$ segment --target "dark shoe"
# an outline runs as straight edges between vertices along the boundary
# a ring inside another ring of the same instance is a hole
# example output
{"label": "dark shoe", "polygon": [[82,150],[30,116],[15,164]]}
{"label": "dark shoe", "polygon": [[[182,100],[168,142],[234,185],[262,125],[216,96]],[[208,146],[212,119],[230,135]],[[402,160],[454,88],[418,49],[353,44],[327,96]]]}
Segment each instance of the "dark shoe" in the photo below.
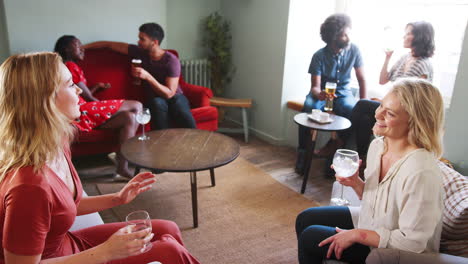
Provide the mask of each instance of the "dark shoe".
{"label": "dark shoe", "polygon": [[318,150],[314,150],[314,155],[318,156],[319,157],[329,157],[335,153],[337,149],[343,147],[344,143],[341,139],[337,138],[339,139],[332,140],[334,139],[330,139],[324,147]]}
{"label": "dark shoe", "polygon": [[304,173],[304,168],[302,167],[303,168],[299,167],[295,167],[295,170],[294,170],[296,174],[301,175]]}

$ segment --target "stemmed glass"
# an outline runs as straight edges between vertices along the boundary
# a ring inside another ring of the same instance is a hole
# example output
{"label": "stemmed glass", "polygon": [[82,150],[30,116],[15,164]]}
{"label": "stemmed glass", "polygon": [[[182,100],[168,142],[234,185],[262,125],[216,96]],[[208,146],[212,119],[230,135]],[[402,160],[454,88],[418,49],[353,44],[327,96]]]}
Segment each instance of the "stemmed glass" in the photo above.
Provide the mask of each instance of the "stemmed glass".
{"label": "stemmed glass", "polygon": [[138,137],[138,140],[148,140],[149,138],[149,137],[145,135],[145,127],[144,125],[148,123],[150,121],[151,117],[150,110],[147,108],[143,108],[142,111],[137,113],[136,117],[136,121],[140,124],[142,125],[142,135]]}
{"label": "stemmed glass", "polygon": [[[336,173],[336,176],[343,177],[349,177],[355,174],[359,166],[359,156],[357,152],[352,150],[344,149],[338,149],[334,155],[333,162],[333,167]],[[341,189],[341,193],[340,197],[334,197],[330,200],[332,205],[342,206],[346,206],[350,204],[348,200],[343,197],[344,186],[342,184]]]}
{"label": "stemmed glass", "polygon": [[[148,228],[152,229],[152,227],[151,220],[147,211],[141,210],[136,211],[132,212],[126,216],[126,221],[127,225],[131,231],[131,232],[135,232],[143,230]],[[152,244],[153,243],[149,242],[145,245],[143,252],[141,253],[144,253],[148,251],[152,248]]]}

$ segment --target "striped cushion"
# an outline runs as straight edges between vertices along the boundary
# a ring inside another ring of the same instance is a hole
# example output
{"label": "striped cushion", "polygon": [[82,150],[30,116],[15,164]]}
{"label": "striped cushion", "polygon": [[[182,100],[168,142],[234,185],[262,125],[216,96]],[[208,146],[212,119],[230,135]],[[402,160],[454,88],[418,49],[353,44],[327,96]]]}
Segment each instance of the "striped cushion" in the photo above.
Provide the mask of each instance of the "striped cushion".
{"label": "striped cushion", "polygon": [[455,255],[468,257],[468,178],[462,175],[456,171],[448,167],[443,163],[439,161],[439,167],[441,168],[443,176],[443,183],[445,192],[444,199],[443,225],[440,249],[441,252]]}

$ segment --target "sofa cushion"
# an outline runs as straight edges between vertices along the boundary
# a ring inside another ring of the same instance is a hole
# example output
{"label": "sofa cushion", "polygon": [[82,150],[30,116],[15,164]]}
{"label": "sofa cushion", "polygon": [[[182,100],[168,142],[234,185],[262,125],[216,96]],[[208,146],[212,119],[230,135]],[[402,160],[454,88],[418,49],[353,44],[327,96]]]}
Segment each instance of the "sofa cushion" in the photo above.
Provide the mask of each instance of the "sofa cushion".
{"label": "sofa cushion", "polygon": [[79,137],[78,142],[101,142],[103,141],[118,142],[119,137],[119,133],[115,133],[116,131],[108,129],[95,129],[88,132],[84,132],[80,131],[79,133]]}
{"label": "sofa cushion", "polygon": [[441,238],[440,251],[446,253],[455,255],[468,257],[468,179],[456,171],[450,168],[440,161],[439,166],[442,171],[443,177],[443,184],[445,193],[444,200],[443,222],[443,226]]}
{"label": "sofa cushion", "polygon": [[205,106],[203,107],[195,108],[191,110],[191,112],[195,120],[197,120],[197,122],[203,122],[207,121],[216,120],[217,122],[218,114],[217,109],[214,107],[209,106]]}

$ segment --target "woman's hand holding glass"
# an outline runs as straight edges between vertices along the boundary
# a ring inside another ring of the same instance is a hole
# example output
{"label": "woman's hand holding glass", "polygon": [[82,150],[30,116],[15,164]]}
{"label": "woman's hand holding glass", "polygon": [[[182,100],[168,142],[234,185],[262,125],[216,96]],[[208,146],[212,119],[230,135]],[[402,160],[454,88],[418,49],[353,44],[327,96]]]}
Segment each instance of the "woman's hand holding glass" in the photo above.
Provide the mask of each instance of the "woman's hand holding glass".
{"label": "woman's hand holding glass", "polygon": [[[359,174],[359,168],[352,176],[348,177],[340,177],[337,173],[335,176],[337,181],[342,185],[354,188],[358,185],[361,180],[360,181]],[[363,160],[359,159],[358,166],[360,167],[362,163],[362,161]]]}
{"label": "woman's hand holding glass", "polygon": [[[150,217],[148,212],[143,210],[140,210],[132,212],[131,213],[127,215],[126,220],[128,231],[132,233],[139,233],[139,231],[144,230],[148,230],[152,231],[152,225]],[[138,239],[144,242],[143,248],[141,249],[141,253],[142,253],[149,251],[152,247],[152,243],[150,242],[151,238],[155,235],[151,234],[150,236],[149,234],[145,236],[140,236]]]}
{"label": "woman's hand holding glass", "polygon": [[[359,198],[360,200],[362,197],[365,183],[364,182],[359,176],[359,169],[351,176],[349,177],[341,177],[337,174],[335,175],[336,179],[337,182],[344,186],[347,186],[353,188],[353,189]],[[362,161],[363,160],[359,159],[359,167],[362,165]],[[333,170],[333,166],[332,164],[332,168]]]}
{"label": "woman's hand holding glass", "polygon": [[[356,151],[344,149],[338,149],[335,154],[333,160],[333,168],[336,172],[337,182],[339,178],[348,178],[354,176],[358,173],[358,169],[360,165],[358,153]],[[343,191],[345,186],[341,185],[341,193],[340,197],[332,197],[330,205],[345,206],[351,204],[348,200],[343,197]],[[346,182],[352,183],[353,181],[351,180]],[[341,179],[341,181],[345,181],[345,179]]]}
{"label": "woman's hand holding glass", "polygon": [[392,49],[387,48],[384,50],[386,58],[389,59],[391,58],[394,52],[394,50]]}
{"label": "woman's hand holding glass", "polygon": [[112,260],[120,259],[140,254],[144,252],[147,244],[149,243],[154,236],[150,227],[142,230],[132,232],[127,225],[116,232],[106,241],[102,244],[98,246],[101,251],[100,254],[106,259],[105,262]]}

